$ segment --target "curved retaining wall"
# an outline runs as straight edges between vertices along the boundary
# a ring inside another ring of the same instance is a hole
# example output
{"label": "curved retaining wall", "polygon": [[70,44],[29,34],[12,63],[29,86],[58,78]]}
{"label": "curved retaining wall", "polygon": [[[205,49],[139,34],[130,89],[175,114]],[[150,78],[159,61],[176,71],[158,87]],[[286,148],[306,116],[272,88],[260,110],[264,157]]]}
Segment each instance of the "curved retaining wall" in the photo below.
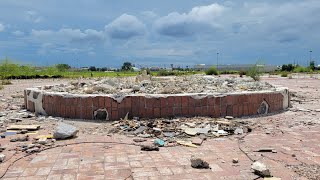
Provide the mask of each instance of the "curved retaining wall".
{"label": "curved retaining wall", "polygon": [[181,94],[135,95],[135,94],[117,98],[110,95],[102,95],[98,94],[86,95],[73,94],[54,92],[49,92],[35,88],[29,88],[24,91],[25,95],[25,107],[30,111],[38,114],[63,117],[67,118],[86,119],[101,119],[96,116],[99,111],[107,114],[102,119],[113,120],[117,120],[125,117],[128,112],[130,118],[134,117],[147,118],[167,118],[181,116],[187,117],[198,116],[204,116],[219,117],[230,116],[237,117],[276,112],[288,108],[289,104],[289,92],[287,88],[280,88],[275,91],[247,92],[220,94]]}

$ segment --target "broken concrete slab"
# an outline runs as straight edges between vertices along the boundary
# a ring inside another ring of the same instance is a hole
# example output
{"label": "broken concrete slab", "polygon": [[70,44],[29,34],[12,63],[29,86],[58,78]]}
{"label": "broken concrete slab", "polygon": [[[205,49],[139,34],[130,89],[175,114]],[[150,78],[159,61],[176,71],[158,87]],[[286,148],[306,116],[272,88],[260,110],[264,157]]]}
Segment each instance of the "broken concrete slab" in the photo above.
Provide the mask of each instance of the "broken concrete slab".
{"label": "broken concrete slab", "polygon": [[203,143],[203,139],[199,138],[200,137],[196,137],[192,139],[192,144],[198,145],[199,146]]}
{"label": "broken concrete slab", "polygon": [[270,171],[265,164],[264,164],[260,162],[257,161],[253,163],[251,167],[254,171],[254,173],[262,177],[270,177],[271,175]]}
{"label": "broken concrete slab", "polygon": [[9,130],[24,130],[22,129],[31,130],[38,130],[40,127],[40,125],[11,125],[6,129]]}
{"label": "broken concrete slab", "polygon": [[189,135],[194,136],[198,133],[196,129],[194,128],[186,128],[184,131],[185,133]]}

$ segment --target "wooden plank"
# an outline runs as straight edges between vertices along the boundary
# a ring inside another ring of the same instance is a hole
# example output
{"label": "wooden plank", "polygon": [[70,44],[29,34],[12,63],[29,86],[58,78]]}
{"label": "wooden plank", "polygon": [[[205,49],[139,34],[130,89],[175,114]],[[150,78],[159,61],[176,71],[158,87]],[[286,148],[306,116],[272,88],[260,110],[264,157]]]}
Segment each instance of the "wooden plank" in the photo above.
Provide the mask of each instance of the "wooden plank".
{"label": "wooden plank", "polygon": [[6,129],[9,130],[24,130],[22,129],[31,130],[38,130],[40,127],[40,125],[11,125]]}

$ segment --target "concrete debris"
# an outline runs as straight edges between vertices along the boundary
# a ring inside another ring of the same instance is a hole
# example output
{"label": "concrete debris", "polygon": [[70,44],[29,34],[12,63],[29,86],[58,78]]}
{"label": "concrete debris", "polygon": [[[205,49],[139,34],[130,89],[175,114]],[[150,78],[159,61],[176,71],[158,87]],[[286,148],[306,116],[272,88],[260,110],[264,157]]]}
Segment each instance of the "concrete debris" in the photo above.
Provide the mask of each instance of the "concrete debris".
{"label": "concrete debris", "polygon": [[233,158],[232,162],[235,164],[239,162],[239,159],[237,158]]}
{"label": "concrete debris", "polygon": [[254,171],[254,173],[262,177],[270,177],[271,175],[270,171],[265,164],[264,164],[260,162],[257,161],[253,163],[251,167]]}
{"label": "concrete debris", "polygon": [[258,82],[254,81],[250,78],[210,77],[199,75],[168,77],[165,78],[161,77],[152,77],[149,75],[142,75],[142,74],[135,77],[121,78],[107,78],[92,80],[81,85],[81,83],[71,83],[64,85],[57,85],[47,88],[46,91],[65,92],[76,94],[116,94],[123,95],[135,93],[160,94],[194,93],[219,93],[236,92],[247,91],[270,90],[275,90],[276,88],[268,83],[264,82]]}
{"label": "concrete debris", "polygon": [[48,142],[47,138],[40,138],[37,142],[40,144],[44,145],[48,143]]}
{"label": "concrete debris", "polygon": [[146,145],[141,145],[141,150],[144,151],[159,151],[159,147],[153,144],[144,144]]}
{"label": "concrete debris", "polygon": [[208,169],[210,168],[208,163],[205,161],[199,158],[192,156],[191,159],[191,167],[199,169]]}
{"label": "concrete debris", "polygon": [[10,142],[19,142],[28,141],[29,140],[29,136],[27,135],[25,136],[19,137],[10,139]]}
{"label": "concrete debris", "polygon": [[196,129],[194,128],[186,128],[184,132],[188,135],[195,136],[197,133]]}
{"label": "concrete debris", "polygon": [[190,141],[177,141],[177,143],[184,146],[197,148],[199,146],[197,146]]}
{"label": "concrete debris", "polygon": [[243,129],[238,127],[237,129],[236,127],[236,131],[235,129],[234,134],[239,135],[243,134],[244,132],[244,130]]}
{"label": "concrete debris", "polygon": [[0,154],[0,162],[4,162],[4,161],[6,157],[6,155],[2,154]]}
{"label": "concrete debris", "polygon": [[204,140],[198,137],[196,137],[192,139],[192,144],[194,144],[200,146],[203,142]]}
{"label": "concrete debris", "polygon": [[235,117],[232,116],[225,116],[225,119],[231,120]]}
{"label": "concrete debris", "polygon": [[32,148],[28,149],[27,148],[26,153],[33,153],[40,152],[40,148],[38,147],[34,147]]}
{"label": "concrete debris", "polygon": [[[209,137],[215,137],[226,136],[234,134],[241,134],[246,132],[243,132],[249,128],[244,124],[246,123],[239,124],[236,122],[222,121],[208,120],[208,118],[202,117],[195,118],[182,118],[170,120],[166,119],[146,120],[124,120],[114,121],[112,124],[113,128],[109,132],[115,133],[124,134],[128,136],[136,136],[142,138],[151,138],[149,137],[157,138],[174,143],[178,141],[181,142],[177,144],[192,147],[196,147],[201,144],[203,140]],[[195,137],[195,141],[187,138],[192,138],[189,136]]]}
{"label": "concrete debris", "polygon": [[74,137],[78,133],[78,129],[75,127],[71,125],[63,123],[59,123],[53,135],[54,138],[57,139],[65,139]]}

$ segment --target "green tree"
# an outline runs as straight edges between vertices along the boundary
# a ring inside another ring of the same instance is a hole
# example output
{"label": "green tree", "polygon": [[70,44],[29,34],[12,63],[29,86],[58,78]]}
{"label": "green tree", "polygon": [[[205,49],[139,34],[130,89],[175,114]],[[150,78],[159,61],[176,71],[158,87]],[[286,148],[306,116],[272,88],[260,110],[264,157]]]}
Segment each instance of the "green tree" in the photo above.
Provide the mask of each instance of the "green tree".
{"label": "green tree", "polygon": [[315,61],[311,61],[309,67],[313,72],[315,69]]}
{"label": "green tree", "polygon": [[56,67],[59,71],[63,71],[62,72],[67,70],[71,68],[68,64],[57,64]]}
{"label": "green tree", "polygon": [[129,62],[124,62],[121,68],[122,71],[132,71],[133,70],[132,66],[133,67],[131,63]]}

